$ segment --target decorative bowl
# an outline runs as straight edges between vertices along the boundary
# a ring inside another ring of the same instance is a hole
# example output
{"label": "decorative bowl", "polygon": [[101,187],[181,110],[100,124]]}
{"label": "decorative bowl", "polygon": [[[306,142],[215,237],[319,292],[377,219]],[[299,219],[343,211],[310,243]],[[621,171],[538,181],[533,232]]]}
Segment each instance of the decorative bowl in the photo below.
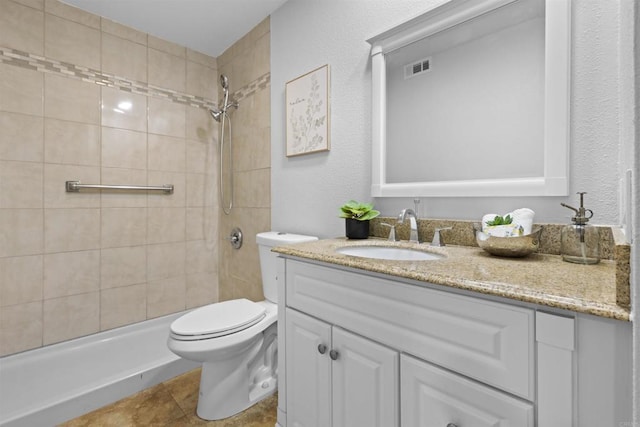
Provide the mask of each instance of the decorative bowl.
{"label": "decorative bowl", "polygon": [[474,225],[476,236],[476,240],[480,248],[493,255],[505,257],[524,257],[538,250],[540,233],[542,229],[539,227],[534,228],[531,234],[522,236],[506,237],[499,237],[491,236],[483,232],[479,224]]}

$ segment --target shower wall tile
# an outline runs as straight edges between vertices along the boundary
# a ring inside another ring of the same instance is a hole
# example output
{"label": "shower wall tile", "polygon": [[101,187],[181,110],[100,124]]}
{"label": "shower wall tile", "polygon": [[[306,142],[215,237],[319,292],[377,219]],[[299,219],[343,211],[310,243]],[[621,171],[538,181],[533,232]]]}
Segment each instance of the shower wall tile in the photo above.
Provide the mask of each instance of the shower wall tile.
{"label": "shower wall tile", "polygon": [[44,36],[44,14],[43,12],[21,4],[6,0],[0,2],[0,45],[17,49],[38,54],[43,54]]}
{"label": "shower wall tile", "polygon": [[[199,173],[204,174],[207,170],[207,160],[208,150],[214,150],[213,147],[208,148],[207,144],[199,141],[190,140],[186,140],[185,144],[186,146],[186,170],[192,173]],[[217,160],[217,154],[215,156]]]}
{"label": "shower wall tile", "polygon": [[100,17],[96,15],[89,13],[56,0],[45,0],[45,11],[51,14],[92,28],[99,29],[100,27]]}
{"label": "shower wall tile", "polygon": [[67,340],[73,338],[91,334],[99,331],[99,292],[94,292],[52,299],[44,300],[43,313],[43,344],[46,345]]}
{"label": "shower wall tile", "polygon": [[[103,34],[103,38],[107,34],[116,36],[142,45],[147,46],[147,34],[132,28],[102,17],[101,22],[101,27]],[[146,52],[142,55],[146,58]],[[144,80],[146,82],[146,75]]]}
{"label": "shower wall tile", "polygon": [[211,183],[206,182],[207,176],[203,174],[197,174],[189,173],[186,177],[187,186],[186,205],[190,207],[205,206],[205,199],[206,191],[215,191],[211,187]]}
{"label": "shower wall tile", "polygon": [[150,98],[148,108],[148,131],[149,133],[185,138],[186,116],[186,106],[162,99]]}
{"label": "shower wall tile", "polygon": [[101,249],[100,278],[100,283],[101,289],[106,289],[137,284],[145,284],[147,279],[146,270],[146,246],[135,246],[133,247],[128,247],[105,249]]}
{"label": "shower wall tile", "polygon": [[[184,92],[186,88],[186,65],[184,59],[169,53],[166,53],[149,47],[148,52],[148,80],[151,85],[163,87],[178,91]],[[150,45],[152,38],[150,37]]]}
{"label": "shower wall tile", "polygon": [[149,282],[147,292],[147,318],[153,318],[185,310],[186,306],[186,280],[185,276],[181,276]]}
{"label": "shower wall tile", "polygon": [[159,193],[149,193],[147,201],[149,207],[185,207],[186,199],[186,173],[166,172],[148,170],[148,181],[150,185],[155,185],[174,184],[174,193],[169,196]]}
{"label": "shower wall tile", "polygon": [[143,132],[138,132],[121,129],[116,129],[105,127],[102,128],[101,161],[103,167],[125,168],[132,169],[146,169],[147,161],[147,134]]}
{"label": "shower wall tile", "polygon": [[257,287],[254,281],[239,280],[235,279],[237,280],[235,287],[234,292],[234,298],[245,298],[249,299],[253,301],[261,301],[265,299],[262,287],[258,285]]}
{"label": "shower wall tile", "polygon": [[213,303],[218,301],[218,278],[217,271],[213,273],[207,273],[191,274],[187,276],[186,289],[186,308],[189,309]]}
{"label": "shower wall tile", "polygon": [[52,164],[45,163],[44,168],[44,208],[100,208],[100,194],[96,191],[86,191],[82,193],[66,192],[65,182],[71,180],[83,183],[96,183],[100,181],[100,169],[96,167]]}
{"label": "shower wall tile", "polygon": [[148,134],[148,169],[158,171],[184,172],[186,167],[186,144],[184,138],[177,138],[160,135]]}
{"label": "shower wall tile", "polygon": [[[100,250],[90,250],[92,251],[68,252],[50,254],[44,255],[44,300],[49,299],[91,292],[99,290],[100,258]],[[74,268],[69,268],[70,264]]]}
{"label": "shower wall tile", "polygon": [[100,294],[100,329],[101,331],[142,321],[146,319],[147,292],[145,283],[136,285],[103,290]]}
{"label": "shower wall tile", "polygon": [[186,242],[186,268],[189,273],[212,273],[218,270],[215,261],[218,254],[217,246],[209,247],[204,240],[198,240],[196,241],[190,241]]}
{"label": "shower wall tile", "polygon": [[[217,69],[217,62],[216,58],[188,48],[186,50],[186,59],[189,61],[194,62],[212,69]],[[217,81],[214,77],[213,82],[214,87]]]}
{"label": "shower wall tile", "polygon": [[146,44],[142,44],[109,34],[102,34],[102,71],[106,73],[112,74],[132,79],[141,82],[147,82],[147,58],[146,53],[147,49]]}
{"label": "shower wall tile", "polygon": [[147,97],[143,95],[133,93],[119,90],[115,88],[102,87],[102,126],[146,132],[147,130]]}
{"label": "shower wall tile", "polygon": [[11,112],[29,114],[39,116],[43,116],[43,97],[44,79],[43,74],[35,71],[27,70],[0,63],[0,110]]}
{"label": "shower wall tile", "polygon": [[254,208],[270,208],[270,169],[257,169],[244,172],[239,172],[234,175],[236,192],[235,190],[237,207]]}
{"label": "shower wall tile", "polygon": [[186,65],[187,67],[186,71],[187,75],[186,86],[186,92],[195,95],[203,96],[209,99],[217,99],[217,88],[218,78],[217,69],[202,63],[190,61],[187,61]]}
{"label": "shower wall tile", "polygon": [[74,122],[52,119],[45,119],[44,126],[44,154],[45,162],[52,163],[56,163],[97,166],[100,165],[100,126]]}
{"label": "shower wall tile", "polygon": [[[100,125],[100,90],[99,86],[93,85],[89,85],[81,81],[50,74],[45,74],[44,90],[44,111],[45,117],[78,122],[97,125]],[[71,100],[70,94],[74,94]]]}
{"label": "shower wall tile", "polygon": [[254,234],[271,229],[270,206],[270,152],[271,148],[270,133],[270,64],[269,60],[270,42],[270,22],[268,17],[238,41],[218,58],[218,72],[228,75],[231,85],[231,97],[239,101],[240,107],[232,113],[234,150],[233,164],[235,169],[234,180],[235,206],[230,215],[221,215],[219,236],[226,236],[234,226],[240,226],[246,239],[241,250],[234,250],[221,238],[219,245],[219,300],[244,297],[254,300],[263,300],[258,250]]}
{"label": "shower wall tile", "polygon": [[147,245],[147,278],[150,282],[173,277],[184,277],[185,273],[185,261],[186,251],[184,242],[172,243]]}
{"label": "shower wall tile", "polygon": [[[188,207],[186,210],[186,241],[195,240],[201,240],[205,239],[205,235],[204,230],[206,225],[204,224],[205,218],[204,216],[205,208],[192,208]],[[217,222],[217,215],[211,211],[211,217],[207,221],[207,225],[211,222]]]}
{"label": "shower wall tile", "polygon": [[94,28],[49,14],[45,18],[45,56],[70,63],[98,69],[100,68],[100,31]]}
{"label": "shower wall tile", "polygon": [[44,9],[44,0],[13,0],[14,2],[27,6],[31,7],[38,10],[43,11]]}
{"label": "shower wall tile", "polygon": [[[219,217],[216,168],[219,125],[207,112],[217,106],[219,92],[217,59],[179,46],[53,0],[0,0],[0,308],[0,356],[26,350],[217,301],[219,284],[218,253],[204,242],[219,245]],[[88,184],[141,185],[174,184],[174,193],[84,190],[67,194],[64,184],[69,179]],[[232,95],[242,101],[253,94],[261,83],[254,82]],[[244,125],[235,123],[242,134]]]}
{"label": "shower wall tile", "polygon": [[[258,249],[255,239],[257,233],[270,230],[270,208],[234,208],[231,215],[222,215],[220,235],[221,239],[219,245],[220,251],[219,266],[221,274],[220,295],[232,296],[232,298],[238,298],[244,296],[253,299],[262,294]],[[233,227],[238,225],[242,228],[244,239],[243,247],[239,250],[233,249],[229,243],[223,240],[223,236],[227,235]]]}
{"label": "shower wall tile", "polygon": [[43,162],[43,135],[44,121],[42,117],[5,112],[0,111],[0,159],[5,160],[28,161],[39,162]]}
{"label": "shower wall tile", "polygon": [[43,209],[0,209],[0,257],[16,256],[38,254],[43,253],[44,238],[43,225]]}
{"label": "shower wall tile", "polygon": [[146,244],[147,236],[146,230],[147,226],[147,213],[145,208],[102,208],[101,222],[102,248],[108,248],[130,246],[142,245]]}
{"label": "shower wall tile", "polygon": [[186,117],[186,137],[191,140],[195,140],[207,144],[213,143],[213,147],[217,147],[218,133],[219,127],[218,123],[212,120],[211,116],[207,110],[203,108],[188,107]]}
{"label": "shower wall tile", "polygon": [[269,71],[269,34],[258,39],[251,49],[246,50],[244,54],[239,55],[233,59],[232,65],[233,75],[237,85],[235,90],[248,85],[253,81],[256,80],[265,73]]}
{"label": "shower wall tile", "polygon": [[0,161],[0,208],[42,208],[43,194],[43,166],[41,163],[8,161]]}
{"label": "shower wall tile", "polygon": [[149,35],[148,38],[148,44],[149,48],[160,51],[164,53],[167,53],[180,59],[186,59],[186,53],[187,49],[185,47],[169,41],[161,39],[155,36]]}
{"label": "shower wall tile", "polygon": [[185,240],[186,212],[185,208],[149,208],[147,220],[147,244],[178,242]]}
{"label": "shower wall tile", "polygon": [[43,305],[42,301],[21,304],[3,308],[0,312],[0,356],[7,355],[42,346],[43,340]]}
{"label": "shower wall tile", "polygon": [[44,220],[44,231],[45,253],[49,253],[98,249],[100,246],[100,209],[45,209]]}
{"label": "shower wall tile", "polygon": [[[147,185],[147,173],[145,169],[103,168],[102,168],[101,176],[102,176],[101,182],[105,184],[118,185],[136,185],[143,186]],[[118,207],[147,207],[147,197],[137,192],[114,191],[110,192],[105,191],[100,194],[101,200],[101,205],[103,208]]]}
{"label": "shower wall tile", "polygon": [[41,301],[43,297],[43,255],[33,255],[35,256],[14,257],[0,258],[0,306],[2,307]]}
{"label": "shower wall tile", "polygon": [[254,104],[255,110],[251,110],[253,128],[249,130],[248,134],[255,130],[270,129],[271,123],[270,98],[270,91],[268,90],[261,89],[254,92]]}

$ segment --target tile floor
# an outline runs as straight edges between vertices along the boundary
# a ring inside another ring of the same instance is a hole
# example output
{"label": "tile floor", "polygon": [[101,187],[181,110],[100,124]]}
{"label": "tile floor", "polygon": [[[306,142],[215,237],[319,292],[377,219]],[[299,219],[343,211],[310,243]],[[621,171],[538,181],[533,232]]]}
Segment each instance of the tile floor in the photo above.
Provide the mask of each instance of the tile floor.
{"label": "tile floor", "polygon": [[212,427],[274,427],[276,422],[277,402],[277,394],[266,399],[243,412],[233,417],[218,421],[206,421],[197,417],[196,410],[200,373],[200,369],[196,369],[109,405],[62,424],[61,427],[80,427],[89,426],[120,427],[139,426],[150,427],[202,425]]}

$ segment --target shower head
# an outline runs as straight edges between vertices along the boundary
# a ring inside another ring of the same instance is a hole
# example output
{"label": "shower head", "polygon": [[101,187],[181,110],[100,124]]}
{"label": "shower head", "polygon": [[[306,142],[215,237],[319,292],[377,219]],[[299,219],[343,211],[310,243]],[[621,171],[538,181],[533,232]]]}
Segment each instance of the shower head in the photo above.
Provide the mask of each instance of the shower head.
{"label": "shower head", "polygon": [[229,84],[228,83],[228,79],[226,75],[222,74],[220,76],[220,83],[222,87],[225,92],[228,91]]}
{"label": "shower head", "polygon": [[229,102],[229,82],[227,76],[221,73],[220,78],[220,83],[224,92],[224,98],[221,106],[219,110],[210,109],[209,112],[214,119],[218,122],[220,122],[222,118],[227,112],[230,107],[238,109],[238,103],[235,101]]}
{"label": "shower head", "polygon": [[223,110],[214,110],[210,109],[209,112],[214,119],[215,120],[220,123],[221,117],[224,112]]}

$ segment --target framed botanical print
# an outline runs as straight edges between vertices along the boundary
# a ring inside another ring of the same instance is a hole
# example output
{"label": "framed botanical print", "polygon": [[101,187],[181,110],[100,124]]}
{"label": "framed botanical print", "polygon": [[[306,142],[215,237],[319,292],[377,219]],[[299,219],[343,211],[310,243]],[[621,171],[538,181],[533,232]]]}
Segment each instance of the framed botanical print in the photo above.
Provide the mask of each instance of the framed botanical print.
{"label": "framed botanical print", "polygon": [[285,90],[286,116],[286,157],[330,150],[329,119],[329,65],[327,64],[294,79],[286,83]]}

